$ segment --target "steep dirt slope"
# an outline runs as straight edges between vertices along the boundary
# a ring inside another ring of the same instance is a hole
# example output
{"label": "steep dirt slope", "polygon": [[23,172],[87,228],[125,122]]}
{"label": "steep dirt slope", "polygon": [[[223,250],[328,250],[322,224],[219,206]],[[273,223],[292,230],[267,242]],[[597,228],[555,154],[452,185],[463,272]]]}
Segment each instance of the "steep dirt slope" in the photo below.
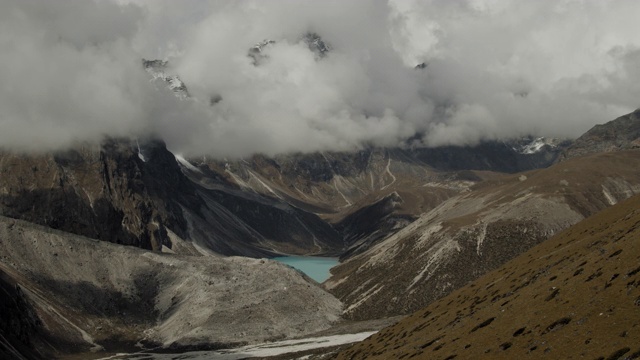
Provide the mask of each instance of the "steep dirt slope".
{"label": "steep dirt slope", "polygon": [[640,196],[636,196],[573,226],[482,277],[338,355],[336,359],[402,359],[417,358],[440,359],[499,359],[532,358],[566,359],[571,358],[606,359],[640,359],[640,244]]}
{"label": "steep dirt slope", "polygon": [[355,319],[375,318],[410,313],[445,295],[523,252],[554,234],[607,207],[640,191],[640,151],[624,151],[571,159],[546,169],[501,177],[478,184],[468,192],[449,199],[414,222],[372,247],[332,269],[332,276],[324,285],[346,304],[345,315]]}
{"label": "steep dirt slope", "polygon": [[59,353],[107,350],[133,349],[133,345],[140,341],[146,346],[193,347],[213,347],[236,343],[251,343],[302,335],[325,329],[338,319],[341,309],[341,302],[295,270],[275,261],[236,257],[184,256],[154,252],[85,238],[18,220],[0,217],[0,270],[12,278],[32,305]]}

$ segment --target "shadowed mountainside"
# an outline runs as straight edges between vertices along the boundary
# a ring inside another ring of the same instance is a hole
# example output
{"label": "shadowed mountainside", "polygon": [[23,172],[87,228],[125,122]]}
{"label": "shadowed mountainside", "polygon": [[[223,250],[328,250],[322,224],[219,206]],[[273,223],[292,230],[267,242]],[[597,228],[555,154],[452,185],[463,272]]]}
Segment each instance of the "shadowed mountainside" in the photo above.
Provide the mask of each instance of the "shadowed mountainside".
{"label": "shadowed mountainside", "polygon": [[62,153],[38,155],[21,155],[4,152],[0,154],[0,215],[22,219],[57,229],[92,238],[159,251],[164,247],[179,252],[197,254],[203,249],[226,255],[267,256],[280,252],[303,253],[321,253],[342,249],[342,241],[333,228],[315,215],[302,211],[282,201],[254,194],[249,195],[204,188],[188,179],[174,156],[158,141],[146,141],[142,146],[128,140],[111,139],[98,146],[80,146]]}
{"label": "shadowed mountainside", "polygon": [[7,274],[0,270],[0,358],[5,359],[38,359],[44,356],[37,352],[34,348],[39,339],[39,333],[41,330],[41,322],[32,306],[26,298],[21,289]]}
{"label": "shadowed mountainside", "polygon": [[530,356],[551,359],[578,357],[598,359],[640,359],[640,255],[637,242],[640,237],[640,197],[636,196],[579,223],[515,258],[498,269],[489,273],[364,341],[339,354],[335,359],[401,359],[416,358],[443,359],[510,359]]}

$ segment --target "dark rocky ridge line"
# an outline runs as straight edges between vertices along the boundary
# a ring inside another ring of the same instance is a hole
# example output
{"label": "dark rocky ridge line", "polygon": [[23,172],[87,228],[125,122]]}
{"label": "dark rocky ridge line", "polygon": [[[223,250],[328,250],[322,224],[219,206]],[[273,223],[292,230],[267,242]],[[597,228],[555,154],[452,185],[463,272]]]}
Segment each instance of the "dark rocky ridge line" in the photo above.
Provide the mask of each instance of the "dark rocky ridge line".
{"label": "dark rocky ridge line", "polygon": [[109,139],[99,146],[87,145],[61,153],[29,156],[7,153],[0,154],[0,185],[3,190],[0,196],[0,214],[29,221],[73,233],[111,242],[160,251],[162,247],[173,248],[172,233],[182,240],[189,240],[204,248],[225,255],[269,256],[285,250],[295,253],[332,251],[341,247],[338,234],[327,224],[315,215],[307,213],[280,201],[256,196],[251,200],[226,192],[204,188],[185,176],[175,158],[159,140],[148,140],[139,145],[129,140]]}
{"label": "dark rocky ridge line", "polygon": [[0,270],[0,358],[5,359],[38,359],[44,356],[33,348],[38,340],[41,331],[42,323],[40,319],[17,283],[7,275],[4,271]]}
{"label": "dark rocky ridge line", "polygon": [[617,151],[640,148],[640,109],[603,124],[596,125],[584,134],[574,141],[572,145],[562,152],[558,160],[562,161],[577,156],[582,156],[593,153]]}

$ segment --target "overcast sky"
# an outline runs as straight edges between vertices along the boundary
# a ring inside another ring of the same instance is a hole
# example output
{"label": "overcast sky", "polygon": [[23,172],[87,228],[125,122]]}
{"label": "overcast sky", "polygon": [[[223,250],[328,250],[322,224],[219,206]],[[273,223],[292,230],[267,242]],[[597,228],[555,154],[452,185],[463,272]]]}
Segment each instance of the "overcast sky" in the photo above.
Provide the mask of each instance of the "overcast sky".
{"label": "overcast sky", "polygon": [[[75,142],[100,140],[103,136],[160,136],[173,151],[188,155],[245,156],[258,152],[270,155],[295,151],[350,150],[365,146],[398,146],[411,138],[425,146],[474,144],[482,140],[534,135],[576,137],[596,124],[613,119],[640,107],[640,40],[637,29],[640,1],[632,0],[325,0],[212,1],[196,0],[5,0],[0,3],[0,147],[21,150],[48,150],[64,148]],[[169,59],[170,71],[182,77],[192,97],[181,101],[160,83],[151,81],[141,65],[141,58]],[[332,48],[326,57],[317,57],[300,39],[307,31],[319,34]],[[255,65],[247,50],[265,38],[277,41],[264,49],[264,59]],[[219,95],[223,100],[211,107],[209,98]],[[423,62],[428,66],[421,71],[413,68]]]}

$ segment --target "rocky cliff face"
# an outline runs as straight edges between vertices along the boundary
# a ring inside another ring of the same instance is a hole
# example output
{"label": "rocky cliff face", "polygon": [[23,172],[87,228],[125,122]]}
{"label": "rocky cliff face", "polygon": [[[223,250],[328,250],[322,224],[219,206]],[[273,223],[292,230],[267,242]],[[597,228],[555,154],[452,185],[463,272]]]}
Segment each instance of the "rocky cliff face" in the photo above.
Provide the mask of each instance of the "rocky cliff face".
{"label": "rocky cliff face", "polygon": [[[186,226],[175,206],[161,198],[169,189],[187,185],[178,183],[171,176],[171,168],[166,169],[165,176],[159,177],[139,158],[137,149],[128,141],[108,140],[101,146],[83,146],[61,153],[31,156],[2,153],[0,160],[0,190],[0,211],[3,215],[21,219],[82,235],[107,241],[150,249],[158,249],[169,243],[165,225],[170,224],[177,233],[185,233]],[[148,157],[158,162],[160,166],[167,167],[166,157],[151,144]],[[166,192],[161,191],[161,184],[169,187]]]}
{"label": "rocky cliff face", "polygon": [[38,155],[0,154],[0,214],[21,219],[92,238],[154,250],[174,247],[175,243],[188,244],[182,249],[188,252],[197,253],[193,245],[226,255],[266,256],[281,251],[321,253],[342,247],[340,238],[332,228],[313,214],[306,213],[285,203],[254,194],[250,198],[239,192],[210,189],[195,183],[182,173],[184,169],[160,141],[149,140],[139,145],[136,141],[111,139],[100,145],[79,146],[63,153]]}

